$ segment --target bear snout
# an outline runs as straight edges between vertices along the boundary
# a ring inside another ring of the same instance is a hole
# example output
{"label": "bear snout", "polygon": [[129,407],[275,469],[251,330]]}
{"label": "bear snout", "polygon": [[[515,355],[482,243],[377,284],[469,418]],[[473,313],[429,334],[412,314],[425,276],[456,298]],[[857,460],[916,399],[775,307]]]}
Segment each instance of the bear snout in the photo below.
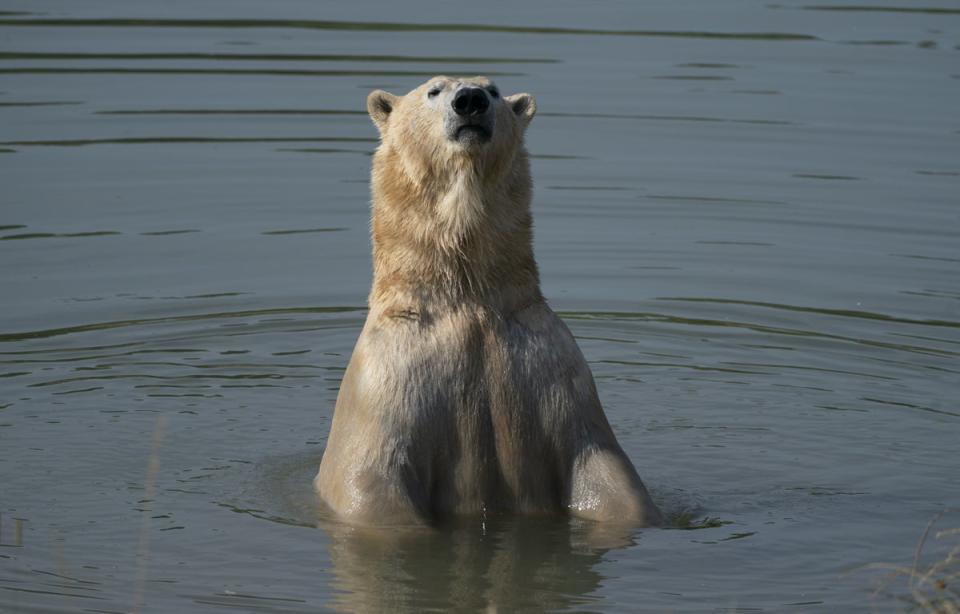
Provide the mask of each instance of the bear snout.
{"label": "bear snout", "polygon": [[453,98],[451,105],[455,113],[460,116],[476,116],[484,114],[489,108],[490,104],[486,91],[484,89],[473,87],[465,87],[457,91]]}
{"label": "bear snout", "polygon": [[486,90],[475,86],[466,85],[461,87],[454,92],[448,110],[446,125],[448,138],[464,146],[469,147],[480,145],[489,142],[492,138],[495,118],[492,112],[490,99]]}

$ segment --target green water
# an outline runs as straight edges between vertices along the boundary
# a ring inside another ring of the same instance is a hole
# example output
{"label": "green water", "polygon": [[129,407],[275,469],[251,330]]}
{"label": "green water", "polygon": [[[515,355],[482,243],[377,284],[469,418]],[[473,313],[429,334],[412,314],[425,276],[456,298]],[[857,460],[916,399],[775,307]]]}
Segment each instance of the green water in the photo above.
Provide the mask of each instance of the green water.
{"label": "green water", "polygon": [[[941,509],[960,506],[960,122],[960,9],[948,2],[928,6],[669,2],[414,4],[270,2],[11,2],[0,16],[0,612],[261,612],[482,610],[667,611],[883,611],[899,607],[905,580],[872,594],[879,576],[861,569],[873,561],[910,565],[924,525]],[[376,87],[402,94],[434,74],[490,74],[505,93],[531,92],[540,110],[528,133],[535,185],[536,249],[546,296],[571,327],[591,365],[610,421],[673,527],[623,532],[566,520],[495,517],[424,531],[362,531],[319,516],[310,492],[343,370],[362,324],[369,281],[368,171],[377,134],[364,111],[365,95]],[[933,539],[925,552],[934,559],[947,543]]]}

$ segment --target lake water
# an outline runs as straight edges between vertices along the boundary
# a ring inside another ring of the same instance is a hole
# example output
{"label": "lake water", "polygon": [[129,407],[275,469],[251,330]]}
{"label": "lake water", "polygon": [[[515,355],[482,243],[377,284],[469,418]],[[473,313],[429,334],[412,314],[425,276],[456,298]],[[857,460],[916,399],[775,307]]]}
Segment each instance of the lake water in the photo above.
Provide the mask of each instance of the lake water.
{"label": "lake water", "polygon": [[[490,3],[140,2],[8,0],[0,18],[0,610],[12,612],[266,612],[568,609],[580,611],[857,611],[898,606],[892,596],[871,596],[878,576],[857,570],[874,561],[909,565],[920,534],[935,512],[960,505],[960,120],[960,9],[956,3],[828,6],[800,2]],[[326,438],[340,378],[361,327],[369,281],[368,171],[376,134],[364,111],[365,94],[377,87],[403,94],[431,75],[490,74],[505,92],[531,91],[540,110],[528,133],[535,187],[536,248],[546,295],[580,340],[617,436],[675,527],[620,534],[566,520],[496,518],[428,531],[360,531],[318,516],[309,486]]]}

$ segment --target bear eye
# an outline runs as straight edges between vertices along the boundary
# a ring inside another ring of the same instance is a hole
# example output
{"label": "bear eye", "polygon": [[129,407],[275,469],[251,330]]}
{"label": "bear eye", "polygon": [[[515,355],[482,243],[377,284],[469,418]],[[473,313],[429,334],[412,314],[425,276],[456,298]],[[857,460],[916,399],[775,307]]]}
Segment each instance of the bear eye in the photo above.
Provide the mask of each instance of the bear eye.
{"label": "bear eye", "polygon": [[429,98],[433,98],[435,97],[441,92],[442,88],[438,86],[428,91],[428,96]]}
{"label": "bear eye", "polygon": [[496,88],[492,88],[489,90],[490,94],[494,99],[499,98],[499,92]]}

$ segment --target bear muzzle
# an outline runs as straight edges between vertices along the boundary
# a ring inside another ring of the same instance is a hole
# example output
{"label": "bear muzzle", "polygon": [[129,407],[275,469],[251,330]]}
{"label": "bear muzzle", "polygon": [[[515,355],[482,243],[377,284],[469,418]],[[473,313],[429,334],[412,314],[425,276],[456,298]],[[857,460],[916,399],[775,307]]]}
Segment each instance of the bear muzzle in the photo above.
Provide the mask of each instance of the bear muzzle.
{"label": "bear muzzle", "polygon": [[492,110],[488,93],[483,88],[465,86],[458,89],[453,95],[447,113],[446,121],[448,138],[466,146],[483,144],[491,140],[493,134],[494,120],[494,114]]}
{"label": "bear muzzle", "polygon": [[468,117],[478,116],[484,114],[488,110],[490,105],[486,91],[481,88],[473,87],[465,87],[458,90],[453,99],[451,105],[456,114],[461,116]]}

